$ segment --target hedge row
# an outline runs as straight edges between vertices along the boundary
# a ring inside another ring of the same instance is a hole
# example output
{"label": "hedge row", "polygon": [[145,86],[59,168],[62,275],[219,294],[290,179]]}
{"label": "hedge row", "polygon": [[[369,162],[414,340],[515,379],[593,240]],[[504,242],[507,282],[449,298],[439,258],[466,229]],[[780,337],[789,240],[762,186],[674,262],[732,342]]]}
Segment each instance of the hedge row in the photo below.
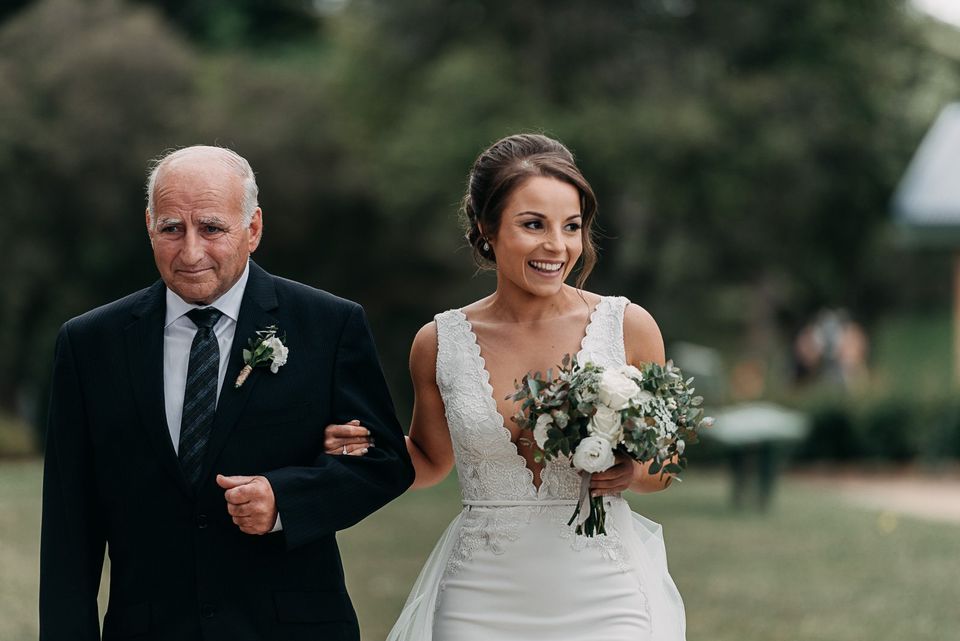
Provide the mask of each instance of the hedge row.
{"label": "hedge row", "polygon": [[960,399],[915,400],[903,399],[885,399],[880,401],[840,402],[822,403],[807,409],[811,417],[811,429],[806,439],[795,451],[795,458],[805,461],[837,461],[874,460],[900,463],[914,461],[934,462],[960,459]]}

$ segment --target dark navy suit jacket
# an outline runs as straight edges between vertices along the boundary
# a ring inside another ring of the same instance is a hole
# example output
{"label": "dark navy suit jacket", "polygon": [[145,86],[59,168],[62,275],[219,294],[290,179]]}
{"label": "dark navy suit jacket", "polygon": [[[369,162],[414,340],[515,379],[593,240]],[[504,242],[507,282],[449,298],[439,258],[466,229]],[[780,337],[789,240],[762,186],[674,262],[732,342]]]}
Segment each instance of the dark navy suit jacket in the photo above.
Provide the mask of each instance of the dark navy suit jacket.
{"label": "dark navy suit jacket", "polygon": [[[356,617],[346,591],[335,533],[354,524],[406,490],[414,474],[363,310],[359,305],[295,282],[271,276],[252,262],[206,456],[201,486],[195,493],[182,476],[165,418],[162,363],[165,290],[163,282],[66,322],[57,339],[44,471],[40,606],[41,640],[90,641],[100,638],[96,598],[106,546],[110,557],[110,596],[102,638],[184,641],[201,639],[229,641],[359,639]],[[215,483],[215,475],[264,475],[270,480],[282,519],[283,532],[259,536],[242,534],[228,515],[223,491]],[[242,351],[256,331],[277,324],[289,350],[288,362],[275,374],[258,367],[239,389],[232,384],[242,367]],[[364,457],[333,457],[323,454],[323,427],[357,418],[372,431],[377,445]]]}

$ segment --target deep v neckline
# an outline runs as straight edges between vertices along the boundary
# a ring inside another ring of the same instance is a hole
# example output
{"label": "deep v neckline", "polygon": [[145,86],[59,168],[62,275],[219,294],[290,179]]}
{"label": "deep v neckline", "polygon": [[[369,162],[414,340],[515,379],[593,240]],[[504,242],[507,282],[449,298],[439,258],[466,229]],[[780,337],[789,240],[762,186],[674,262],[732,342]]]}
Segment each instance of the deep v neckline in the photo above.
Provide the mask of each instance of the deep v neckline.
{"label": "deep v neckline", "polygon": [[[547,469],[546,464],[540,471],[540,484],[535,483],[536,476],[531,468],[527,465],[527,461],[519,452],[516,441],[512,440],[512,434],[507,426],[505,418],[499,409],[492,385],[490,381],[490,373],[487,367],[478,338],[473,328],[473,325],[462,308],[457,310],[463,322],[463,326],[472,340],[473,352],[476,358],[476,364],[480,371],[483,388],[482,394],[489,412],[499,426],[501,434],[513,448],[513,452],[529,476],[529,483],[537,497],[544,485],[544,473]],[[590,336],[601,307],[608,298],[601,296],[593,308],[584,327],[579,349],[576,354],[578,360],[587,348],[586,344]]]}

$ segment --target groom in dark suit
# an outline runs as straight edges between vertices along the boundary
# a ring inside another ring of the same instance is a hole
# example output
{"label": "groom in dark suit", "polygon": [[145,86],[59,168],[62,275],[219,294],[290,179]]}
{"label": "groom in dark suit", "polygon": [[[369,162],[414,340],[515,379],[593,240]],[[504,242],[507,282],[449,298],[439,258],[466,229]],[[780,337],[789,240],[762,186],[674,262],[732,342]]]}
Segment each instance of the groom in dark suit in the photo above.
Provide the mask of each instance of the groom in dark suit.
{"label": "groom in dark suit", "polygon": [[[44,474],[40,581],[40,637],[50,641],[91,641],[100,638],[97,598],[105,547],[110,557],[110,594],[102,639],[186,640],[358,640],[357,619],[347,594],[334,532],[354,524],[406,490],[413,474],[363,310],[356,304],[265,272],[248,259],[260,242],[263,222],[253,173],[245,159],[223,148],[191,147],[168,154],[153,168],[148,185],[147,228],[161,280],[148,288],[66,322],[57,339]],[[323,454],[323,426],[356,419],[369,428],[376,445],[362,458]],[[261,346],[244,381],[242,377],[250,341]]]}

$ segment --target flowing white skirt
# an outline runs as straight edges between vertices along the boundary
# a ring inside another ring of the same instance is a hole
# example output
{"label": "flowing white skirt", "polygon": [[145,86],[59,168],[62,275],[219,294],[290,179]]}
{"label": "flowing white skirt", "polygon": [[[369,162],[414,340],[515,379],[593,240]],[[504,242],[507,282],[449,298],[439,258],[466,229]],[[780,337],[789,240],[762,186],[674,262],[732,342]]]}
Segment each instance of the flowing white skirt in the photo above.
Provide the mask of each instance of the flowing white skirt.
{"label": "flowing white skirt", "polygon": [[516,537],[495,551],[485,548],[473,551],[467,562],[448,574],[448,561],[459,540],[464,522],[472,517],[465,509],[447,528],[425,564],[387,641],[555,641],[596,641],[685,641],[685,618],[682,600],[667,569],[661,526],[631,511],[625,500],[613,499],[608,505],[608,524],[614,525],[622,543],[616,560],[596,544],[572,541],[557,524],[573,510],[569,505],[534,509]]}

